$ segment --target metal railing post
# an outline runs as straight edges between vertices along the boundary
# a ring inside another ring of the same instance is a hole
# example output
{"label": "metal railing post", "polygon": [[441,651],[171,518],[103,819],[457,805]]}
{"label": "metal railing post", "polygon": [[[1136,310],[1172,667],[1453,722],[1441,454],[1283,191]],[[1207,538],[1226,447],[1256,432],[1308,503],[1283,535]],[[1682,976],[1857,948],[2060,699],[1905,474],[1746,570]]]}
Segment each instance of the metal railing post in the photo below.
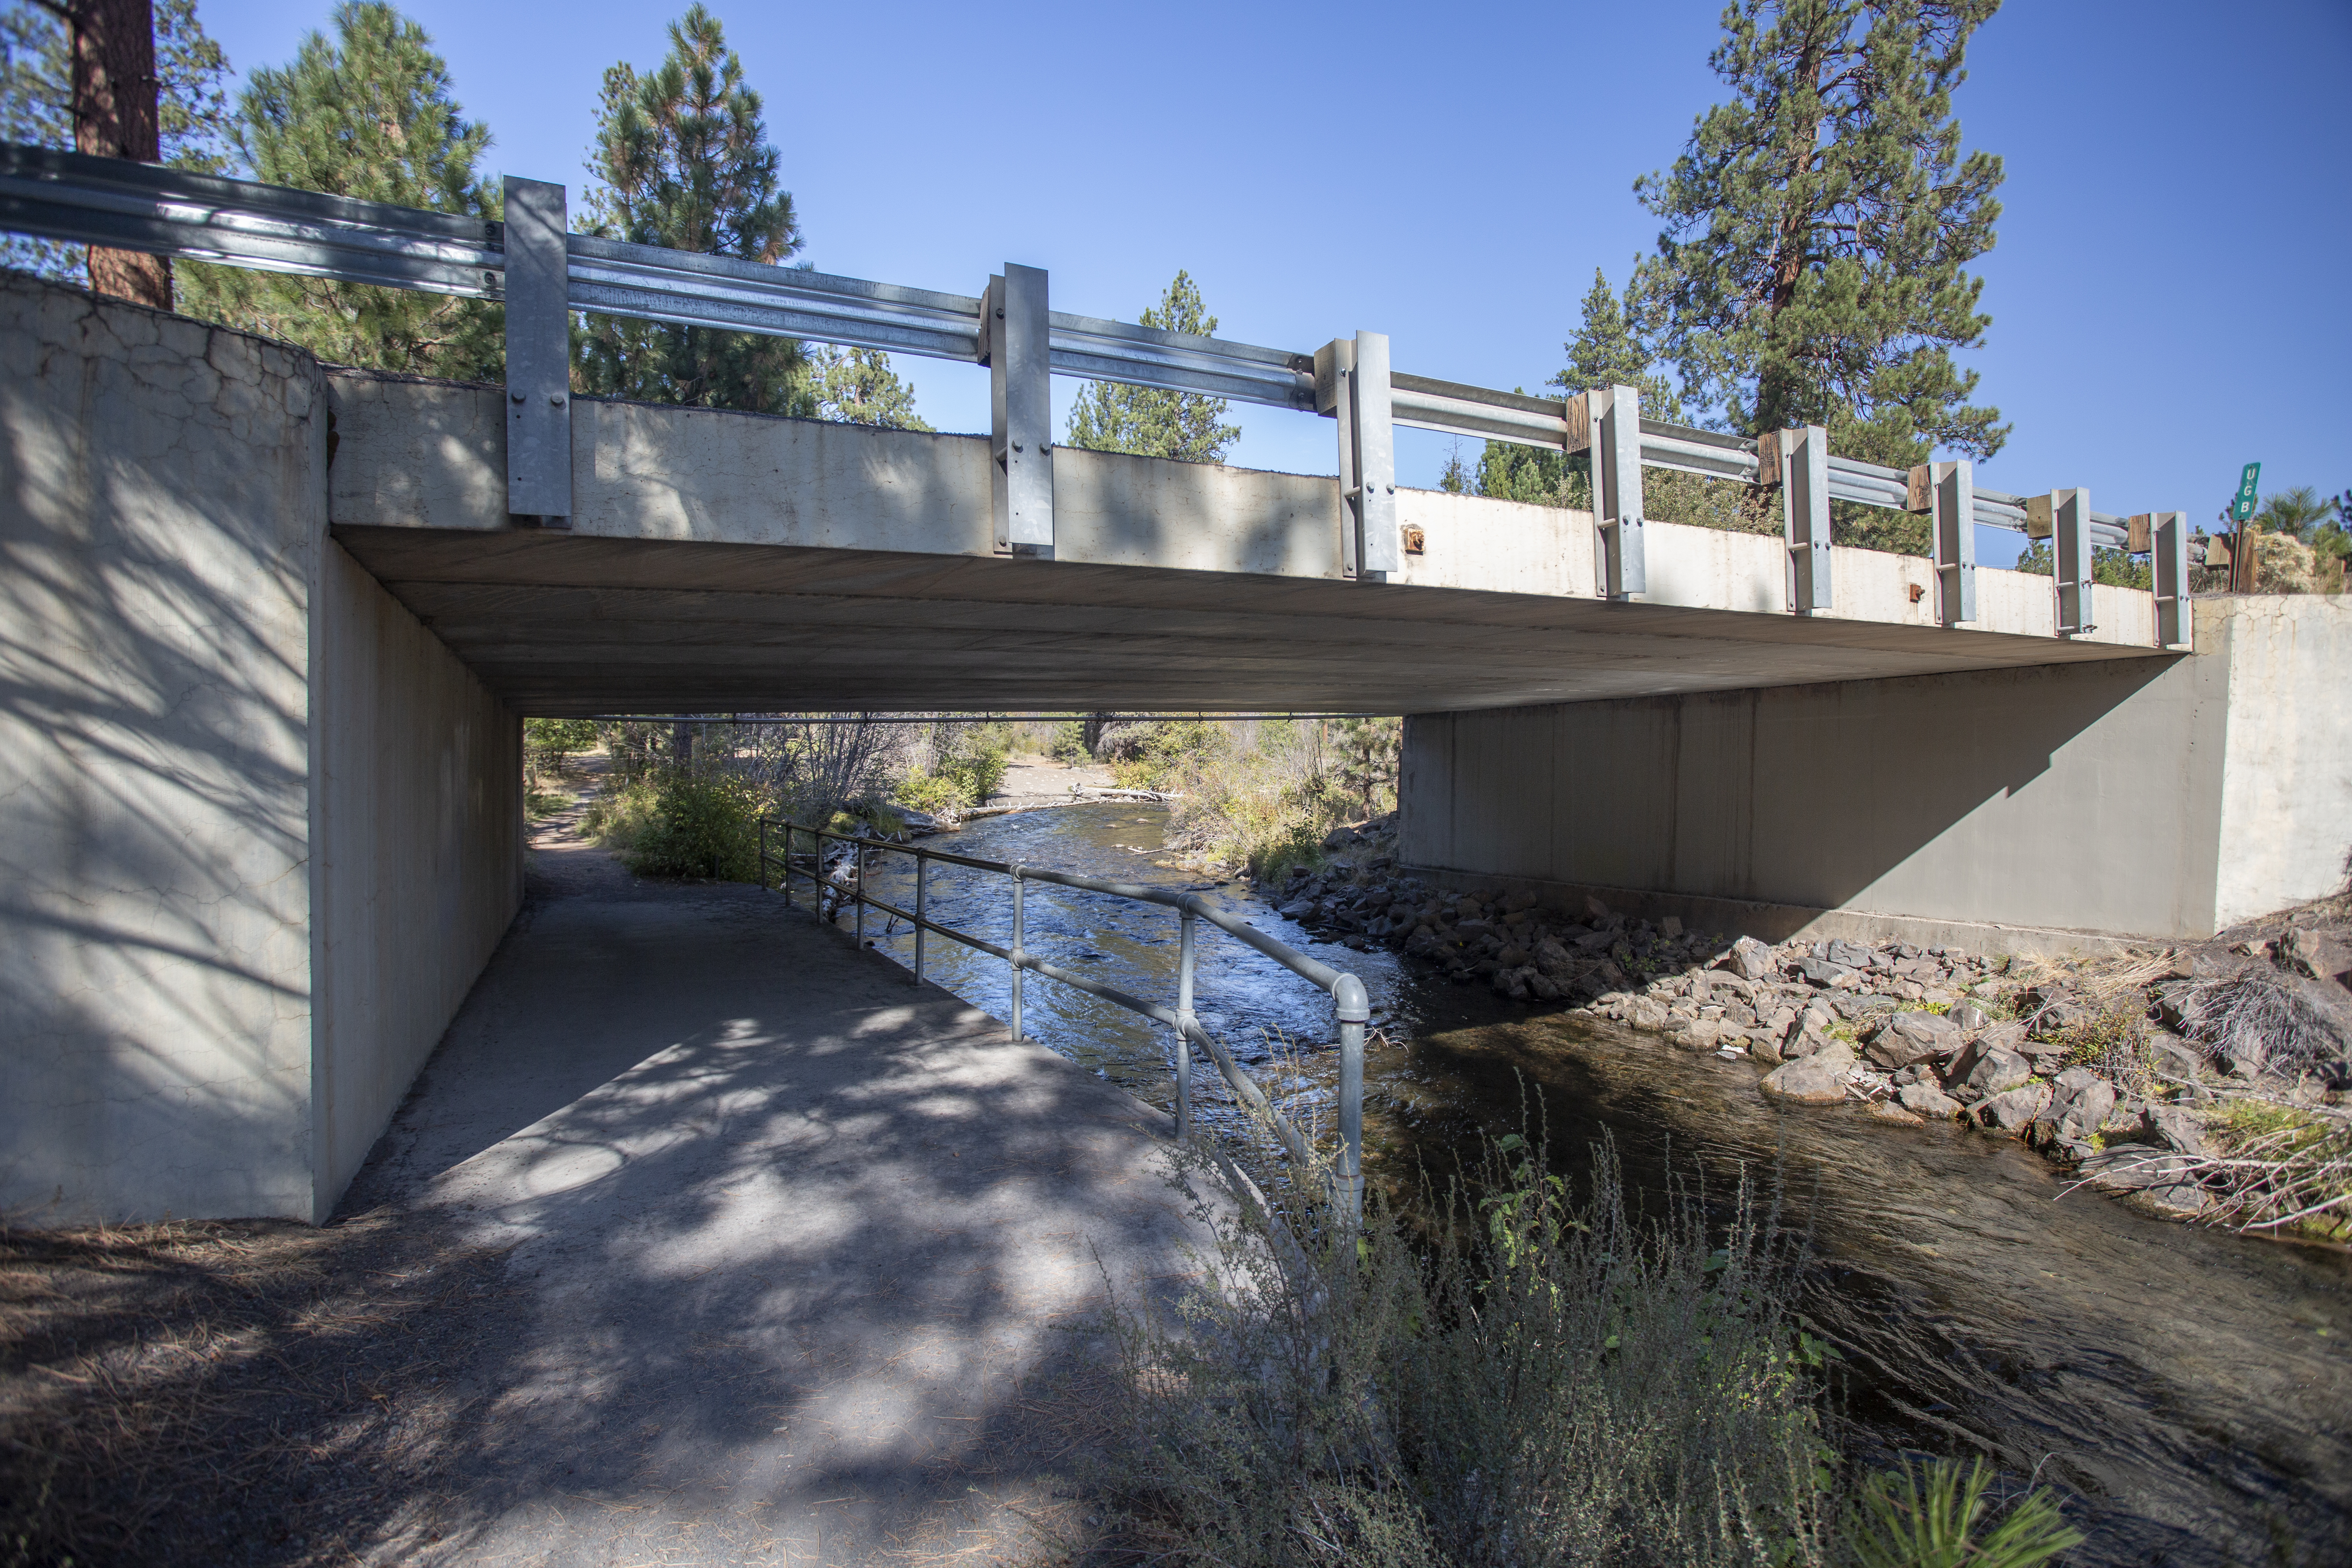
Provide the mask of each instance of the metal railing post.
{"label": "metal railing post", "polygon": [[1587,393],[1592,503],[1595,526],[1596,574],[1601,596],[1620,603],[1646,591],[1646,582],[1639,396],[1637,389],[1621,385]]}
{"label": "metal railing post", "polygon": [[1788,552],[1787,584],[1788,610],[1801,615],[1832,607],[1832,527],[1828,437],[1823,426],[1791,427],[1775,433],[1776,460],[1780,470],[1785,542]]}
{"label": "metal railing post", "polygon": [[793,824],[787,816],[782,825],[782,868],[781,880],[781,886],[787,909],[793,907],[793,894],[790,883],[792,870],[791,862],[793,851]]}
{"label": "metal railing post", "polygon": [[854,882],[854,897],[856,901],[855,935],[857,944],[862,948],[865,944],[866,909],[865,895],[866,857],[862,841],[853,837],[848,840],[853,853]]}
{"label": "metal railing post", "polygon": [[913,852],[916,862],[916,880],[914,948],[914,983],[919,986],[924,983],[926,953],[925,946],[927,910],[927,871],[929,858],[923,850],[917,849]]}
{"label": "metal railing post", "polygon": [[758,819],[758,864],[760,885],[766,890],[769,868],[768,834],[768,821],[764,815]]}
{"label": "metal railing post", "polygon": [[1334,986],[1335,1008],[1339,1025],[1341,1053],[1339,1097],[1340,1146],[1338,1178],[1341,1205],[1351,1218],[1360,1220],[1363,1206],[1362,1112],[1365,1034],[1370,1016],[1368,995],[1360,979],[1344,973]]}
{"label": "metal railing post", "polygon": [[1941,625],[1951,626],[1976,621],[1975,501],[1971,466],[1966,459],[1917,465],[1911,471],[1906,488],[1906,510],[1930,517],[1930,555],[1937,579],[1937,616]]}
{"label": "metal railing post", "polygon": [[1190,1029],[1194,1026],[1195,917],[1189,909],[1180,914],[1180,961],[1178,1003],[1179,1024],[1176,1032],[1175,1088],[1177,1135],[1180,1140],[1189,1137],[1191,1130],[1192,1080]]}
{"label": "metal railing post", "polygon": [[1024,982],[1023,968],[1025,959],[1025,914],[1024,902],[1025,882],[1022,868],[1016,865],[1011,870],[1013,885],[1013,908],[1012,940],[1010,951],[1011,980],[1011,1027],[1013,1039],[1017,1043],[1024,1038]]}
{"label": "metal railing post", "polygon": [[1055,540],[1047,271],[1009,263],[1002,275],[991,278],[981,304],[978,360],[991,370],[993,464],[992,468],[994,548],[1000,553],[1053,559]]}
{"label": "metal railing post", "polygon": [[543,526],[568,527],[572,508],[572,421],[569,395],[570,360],[566,189],[561,184],[507,176],[503,182],[506,407],[509,512],[538,518]]}
{"label": "metal railing post", "polygon": [[2151,514],[2150,539],[2158,630],[2156,638],[2160,647],[2179,647],[2192,640],[2192,617],[2189,598],[2187,551],[2187,521],[2182,512]]}

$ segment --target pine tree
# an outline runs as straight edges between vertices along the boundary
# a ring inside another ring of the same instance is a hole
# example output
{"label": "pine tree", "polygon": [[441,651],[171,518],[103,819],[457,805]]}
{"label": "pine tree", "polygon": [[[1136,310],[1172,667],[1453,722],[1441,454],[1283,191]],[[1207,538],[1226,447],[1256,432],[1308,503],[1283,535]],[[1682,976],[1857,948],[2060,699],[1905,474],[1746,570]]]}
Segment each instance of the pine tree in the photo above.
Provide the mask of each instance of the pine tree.
{"label": "pine tree", "polygon": [[[778,189],[779,153],[767,139],[760,94],[744,84],[742,63],[726,43],[720,23],[698,3],[670,26],[671,51],[659,67],[641,77],[625,61],[606,70],[591,173],[598,182],[591,195],[589,231],[604,237],[781,266],[803,247],[791,194]],[[809,416],[819,412],[805,351],[796,340],[592,315],[575,353],[575,375],[583,392],[694,405]]]}
{"label": "pine tree", "polygon": [[[1092,383],[1079,391],[1070,416],[1066,442],[1069,447],[1217,464],[1242,433],[1238,426],[1221,423],[1228,406],[1225,398],[1111,383]],[[1157,307],[1142,312],[1142,326],[1198,336],[1213,334],[1218,319],[1206,314],[1199,289],[1185,271],[1180,269]]]}
{"label": "pine tree", "polygon": [[[498,196],[476,172],[490,137],[486,126],[467,121],[451,95],[448,70],[424,30],[379,0],[345,0],[333,12],[334,40],[314,31],[304,39],[291,66],[256,70],[242,94],[232,130],[237,152],[254,177],[266,182],[383,203],[495,218]],[[330,361],[375,369],[494,382],[503,376],[503,311],[496,305],[430,293],[192,264],[184,268],[184,310],[297,342]]]}
{"label": "pine tree", "polygon": [[866,425],[883,428],[929,432],[934,427],[914,414],[914,393],[892,371],[887,354],[872,349],[839,348],[820,345],[812,355],[818,417],[832,421]]}
{"label": "pine tree", "polygon": [[1981,152],[1959,158],[1960,126],[1950,115],[1969,37],[1997,8],[1999,0],[1731,0],[1711,62],[1735,96],[1703,115],[1673,170],[1637,181],[1636,194],[1665,224],[1657,254],[1641,264],[1634,292],[1688,394],[1743,434],[1796,424],[1825,424],[1836,451],[1900,468],[1924,459],[1933,448],[1987,458],[2007,436],[1996,409],[1969,405],[1979,377],[1954,365],[1951,351],[1980,344],[1990,320],[1977,310],[1982,282],[1963,268],[1993,245],[2001,160]]}
{"label": "pine tree", "polygon": [[[225,85],[228,66],[225,55],[198,21],[194,0],[153,0],[153,21],[162,160],[173,166],[208,173],[226,173],[234,166]],[[69,151],[75,144],[69,49],[66,25],[54,8],[33,0],[8,0],[0,5],[0,139]],[[78,280],[85,271],[84,247],[14,234],[0,236],[0,265],[59,280]]]}

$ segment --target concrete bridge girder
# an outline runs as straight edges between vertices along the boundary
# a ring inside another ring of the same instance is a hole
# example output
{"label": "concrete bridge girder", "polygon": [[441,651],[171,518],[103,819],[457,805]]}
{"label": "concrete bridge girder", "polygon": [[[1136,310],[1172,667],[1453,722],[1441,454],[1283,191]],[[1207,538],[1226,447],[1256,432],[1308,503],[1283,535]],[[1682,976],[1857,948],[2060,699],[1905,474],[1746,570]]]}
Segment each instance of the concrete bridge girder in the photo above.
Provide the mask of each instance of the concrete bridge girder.
{"label": "concrete bridge girder", "polygon": [[1785,614],[1785,549],[1780,539],[1651,522],[1647,600],[1612,605],[1598,598],[1590,514],[1433,492],[1400,492],[1400,524],[1426,542],[1386,584],[1344,578],[1337,480],[1066,449],[1055,454],[1055,560],[993,553],[987,440],[643,405],[575,401],[571,530],[517,527],[504,511],[501,414],[496,391],[337,372],[330,376],[338,437],[329,504],[335,536],[512,705],[549,715],[645,709],[1263,708],[1305,705],[1385,711],[1450,710],[2083,660],[2159,657],[2149,596],[2102,587],[2092,637],[2059,640],[2048,578],[1984,571],[1976,628],[1937,626],[1929,562],[1855,549],[1834,551],[1839,609],[1800,617]]}

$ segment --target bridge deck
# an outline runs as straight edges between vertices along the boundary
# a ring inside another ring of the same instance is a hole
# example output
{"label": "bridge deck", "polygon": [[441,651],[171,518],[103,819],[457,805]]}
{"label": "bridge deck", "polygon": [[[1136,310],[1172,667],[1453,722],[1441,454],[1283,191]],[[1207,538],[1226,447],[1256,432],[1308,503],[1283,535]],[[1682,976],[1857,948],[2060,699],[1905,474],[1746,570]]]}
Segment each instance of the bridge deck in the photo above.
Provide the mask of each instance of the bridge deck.
{"label": "bridge deck", "polygon": [[1003,1026],[752,888],[639,884],[578,840],[542,833],[534,895],[345,1202],[347,1213],[384,1205],[455,1225],[467,1245],[509,1250],[492,1305],[452,1304],[477,1318],[463,1363],[443,1369],[449,1465],[467,1485],[438,1506],[439,1548],[410,1543],[425,1561],[634,1562],[691,1541],[713,1557],[852,1563],[1023,1542],[1028,1526],[1012,1509],[1051,1504],[1052,1456],[1070,1436],[1035,1412],[1055,1403],[1056,1376],[1097,1352],[1098,1342],[1065,1332],[1100,1300],[1107,1274],[1126,1295],[1170,1289],[1201,1235],[1164,1178],[1167,1120],[1043,1047],[1012,1045]]}
{"label": "bridge deck", "polygon": [[503,421],[497,390],[336,373],[330,383],[338,425],[329,510],[335,537],[509,703],[526,712],[841,709],[1302,707],[1427,711],[2158,656],[2150,595],[2100,586],[2091,635],[2058,639],[2050,579],[1990,569],[1979,573],[1979,621],[1961,629],[1935,625],[1932,565],[1925,559],[1842,548],[1834,552],[1835,609],[1808,617],[1785,613],[1785,549],[1777,538],[1651,522],[1648,595],[1634,604],[1598,600],[1588,514],[1435,492],[1401,492],[1400,514],[1427,542],[1397,580],[1371,585],[1342,578],[1336,480],[1064,449],[1055,454],[1055,560],[992,555],[986,439],[582,399],[574,404],[575,504],[570,532],[519,526],[504,513]]}

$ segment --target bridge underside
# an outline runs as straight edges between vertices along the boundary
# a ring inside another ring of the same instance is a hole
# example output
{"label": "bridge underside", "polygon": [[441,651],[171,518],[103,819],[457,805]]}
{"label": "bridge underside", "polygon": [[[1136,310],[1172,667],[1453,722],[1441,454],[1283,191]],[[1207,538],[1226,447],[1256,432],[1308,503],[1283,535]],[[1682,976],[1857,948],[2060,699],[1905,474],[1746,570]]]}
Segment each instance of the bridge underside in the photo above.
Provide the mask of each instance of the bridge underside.
{"label": "bridge underside", "polygon": [[496,391],[337,373],[329,378],[339,422],[329,507],[334,538],[516,710],[550,717],[620,710],[1263,709],[1437,711],[2157,656],[2148,595],[2101,588],[2094,637],[2056,638],[2048,578],[1980,573],[1980,622],[1963,629],[1936,625],[1928,562],[1868,551],[1836,551],[1837,610],[1809,617],[1786,614],[1779,539],[1652,522],[1645,601],[1613,605],[1596,597],[1589,515],[1431,491],[1399,494],[1401,517],[1423,542],[1397,581],[1368,584],[1341,575],[1337,481],[1065,449],[1056,453],[1055,560],[993,554],[985,439],[586,400],[574,403],[576,516],[567,531],[520,525],[503,511],[502,421]]}

